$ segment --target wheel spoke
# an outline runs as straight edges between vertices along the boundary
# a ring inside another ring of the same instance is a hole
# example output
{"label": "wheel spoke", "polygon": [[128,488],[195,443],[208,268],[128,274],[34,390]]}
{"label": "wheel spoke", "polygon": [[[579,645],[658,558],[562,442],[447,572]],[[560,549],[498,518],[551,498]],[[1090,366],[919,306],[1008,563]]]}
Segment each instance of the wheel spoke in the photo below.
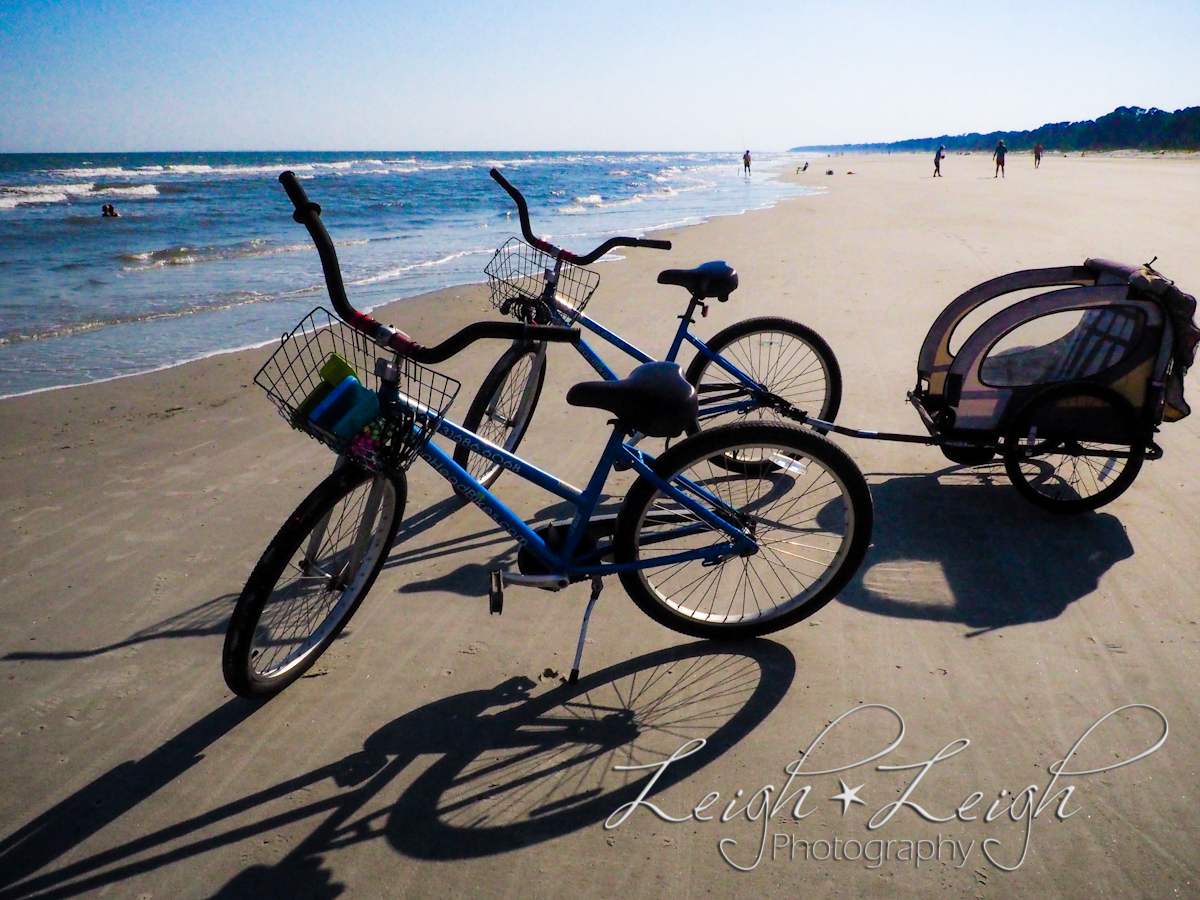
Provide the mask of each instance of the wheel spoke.
{"label": "wheel spoke", "polygon": [[[653,565],[655,559],[708,549],[727,539],[722,533],[700,522],[658,491],[651,491],[636,524],[636,545],[628,548],[647,568],[623,576],[626,586],[651,614],[662,608],[663,621],[688,633],[709,634],[701,628],[751,627],[756,634],[774,629],[776,621],[801,617],[833,596],[828,587],[849,577],[861,558],[870,527],[869,496],[861,483],[861,502],[866,502],[865,520],[857,522],[846,479],[860,485],[861,476],[845,456],[821,438],[794,427],[744,424],[704,432],[671,449],[683,459],[689,443],[714,448],[673,469],[675,482],[685,481],[700,490],[688,492],[699,499],[706,492],[720,502],[709,505],[719,517],[725,507],[741,515],[758,547],[748,556],[732,555],[706,564],[698,559]],[[779,444],[735,438],[765,433],[780,439]],[[729,459],[766,462],[734,470]],[[622,535],[622,549],[634,542],[629,535]],[[695,527],[680,529],[683,522],[696,523]],[[801,447],[783,441],[796,440]]]}
{"label": "wheel spoke", "polygon": [[[370,475],[357,468],[344,467],[325,481],[288,521],[251,576],[235,610],[226,644],[225,673],[230,687],[243,696],[266,696],[279,691],[311,664],[349,619],[383,562],[402,508],[403,496],[392,477]],[[375,509],[368,508],[367,501],[377,477],[383,480]]]}

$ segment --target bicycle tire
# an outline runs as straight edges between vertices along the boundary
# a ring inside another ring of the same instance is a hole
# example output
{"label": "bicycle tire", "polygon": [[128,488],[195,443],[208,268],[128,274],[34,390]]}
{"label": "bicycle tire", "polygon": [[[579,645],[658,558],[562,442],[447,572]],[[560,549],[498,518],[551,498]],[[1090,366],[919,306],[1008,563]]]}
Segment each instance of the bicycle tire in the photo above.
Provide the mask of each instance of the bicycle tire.
{"label": "bicycle tire", "polygon": [[[304,674],[338,636],[369,591],[384,564],[401,519],[406,499],[406,477],[402,471],[376,476],[353,464],[345,464],[333,472],[302,501],[268,546],[247,581],[236,606],[226,634],[222,662],[226,684],[239,696],[262,700],[275,695]],[[375,478],[383,478],[379,506],[357,571],[346,572]],[[311,540],[316,533],[320,547],[313,560],[308,559]]]}
{"label": "bicycle tire", "polygon": [[[546,358],[538,343],[517,343],[510,347],[494,365],[481,384],[462,423],[464,428],[513,453],[524,437],[539,401],[546,374]],[[491,487],[503,470],[501,465],[469,450],[464,445],[457,445],[453,457],[454,461],[465,469],[485,487]],[[536,378],[531,399],[527,405],[522,405],[526,387]]]}
{"label": "bicycle tire", "polygon": [[[811,416],[832,423],[839,411],[842,394],[842,376],[836,356],[825,340],[812,329],[796,321],[781,317],[757,317],[738,322],[720,331],[705,343],[710,351],[723,357],[765,388]],[[698,351],[685,376],[701,393],[702,404],[704,397],[703,386],[738,385],[735,380]],[[701,421],[700,427],[710,427],[744,419],[746,415],[756,415],[758,420],[791,421],[769,407],[760,407],[747,414],[731,412],[712,419]]]}
{"label": "bicycle tire", "polygon": [[[1055,514],[1074,514],[1096,509],[1118,498],[1134,482],[1144,462],[1146,430],[1129,400],[1112,389],[1087,384],[1055,386],[1035,397],[1018,412],[1003,441],[1003,457],[1007,476],[1020,494],[1032,503]],[[1088,440],[1080,436],[1087,428],[1079,429],[1078,413],[1101,420],[1101,430],[1111,432],[1106,440]]]}
{"label": "bicycle tire", "polygon": [[[858,569],[868,548],[873,524],[873,506],[867,483],[851,458],[828,440],[796,425],[737,423],[702,431],[667,450],[652,466],[658,476],[669,481],[681,476],[745,515],[759,544],[759,552],[747,557],[732,556],[707,565],[698,560],[622,572],[621,580],[630,597],[649,617],[680,633],[707,638],[745,638],[774,632],[810,616],[835,597]],[[642,561],[651,553],[667,555],[728,540],[679,504],[665,497],[643,476],[628,491],[618,516],[614,541],[614,559],[619,563]],[[736,472],[726,465],[731,454],[770,463],[771,472],[758,463]]]}

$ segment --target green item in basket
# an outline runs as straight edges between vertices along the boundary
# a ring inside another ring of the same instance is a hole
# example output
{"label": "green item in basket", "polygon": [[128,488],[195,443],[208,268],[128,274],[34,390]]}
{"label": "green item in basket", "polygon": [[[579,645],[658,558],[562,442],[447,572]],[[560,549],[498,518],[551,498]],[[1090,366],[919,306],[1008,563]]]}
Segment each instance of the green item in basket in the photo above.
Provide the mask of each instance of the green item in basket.
{"label": "green item in basket", "polygon": [[291,427],[304,429],[308,422],[311,412],[326,399],[333,390],[334,386],[323,380],[317,386],[294,411],[290,419]]}
{"label": "green item in basket", "polygon": [[335,353],[329,359],[319,370],[320,378],[332,387],[336,387],[347,377],[358,377],[355,369],[342,357]]}

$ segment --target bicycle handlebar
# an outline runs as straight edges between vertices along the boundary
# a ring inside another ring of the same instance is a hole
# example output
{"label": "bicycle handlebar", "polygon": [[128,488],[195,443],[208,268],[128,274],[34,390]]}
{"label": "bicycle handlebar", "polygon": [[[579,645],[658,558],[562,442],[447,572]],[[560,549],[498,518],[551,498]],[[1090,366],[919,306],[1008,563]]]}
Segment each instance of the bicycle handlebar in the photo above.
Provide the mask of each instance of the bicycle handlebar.
{"label": "bicycle handlebar", "polygon": [[521,192],[508,182],[496,168],[491,168],[490,173],[491,177],[504,188],[517,205],[523,237],[529,244],[547,254],[575,265],[587,265],[598,259],[614,247],[622,246],[669,250],[673,247],[670,241],[621,237],[611,238],[587,254],[580,256],[555,246],[533,234],[530,222],[527,203]]}
{"label": "bicycle handlebar", "polygon": [[481,339],[504,339],[514,341],[538,341],[579,343],[581,336],[580,328],[528,325],[516,322],[482,321],[470,324],[440,343],[431,347],[420,347],[407,355],[415,361],[422,363],[439,363],[455,355],[471,343]]}
{"label": "bicycle handlebar", "polygon": [[437,363],[451,357],[476,340],[488,338],[579,343],[580,329],[549,326],[534,326],[508,322],[477,322],[467,326],[434,347],[424,347],[402,332],[391,328],[354,309],[347,297],[335,248],[320,218],[321,206],[309,200],[293,171],[285,171],[278,177],[295,209],[293,219],[307,228],[319,253],[330,299],[338,315],[352,327],[366,335],[381,346],[421,363]]}

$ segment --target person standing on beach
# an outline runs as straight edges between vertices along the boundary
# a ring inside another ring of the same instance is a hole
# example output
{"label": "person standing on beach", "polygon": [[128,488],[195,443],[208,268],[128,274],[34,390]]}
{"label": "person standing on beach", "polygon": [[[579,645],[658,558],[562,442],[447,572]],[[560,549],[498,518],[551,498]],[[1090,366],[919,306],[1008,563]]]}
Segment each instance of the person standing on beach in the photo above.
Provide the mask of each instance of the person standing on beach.
{"label": "person standing on beach", "polygon": [[996,162],[996,171],[993,178],[1000,177],[1004,174],[1005,161],[1005,157],[1007,150],[1003,139],[999,140],[993,155]]}
{"label": "person standing on beach", "polygon": [[747,149],[744,154],[743,158],[744,168],[744,174],[748,177],[751,173],[751,155],[749,150]]}
{"label": "person standing on beach", "polygon": [[943,150],[944,152],[945,146],[941,144],[935,153],[934,163],[935,167],[933,177],[941,177],[940,167],[941,161],[944,157]]}
{"label": "person standing on beach", "polygon": [[1039,168],[1044,149],[1042,143],[1036,142],[1033,151],[1035,169]]}

